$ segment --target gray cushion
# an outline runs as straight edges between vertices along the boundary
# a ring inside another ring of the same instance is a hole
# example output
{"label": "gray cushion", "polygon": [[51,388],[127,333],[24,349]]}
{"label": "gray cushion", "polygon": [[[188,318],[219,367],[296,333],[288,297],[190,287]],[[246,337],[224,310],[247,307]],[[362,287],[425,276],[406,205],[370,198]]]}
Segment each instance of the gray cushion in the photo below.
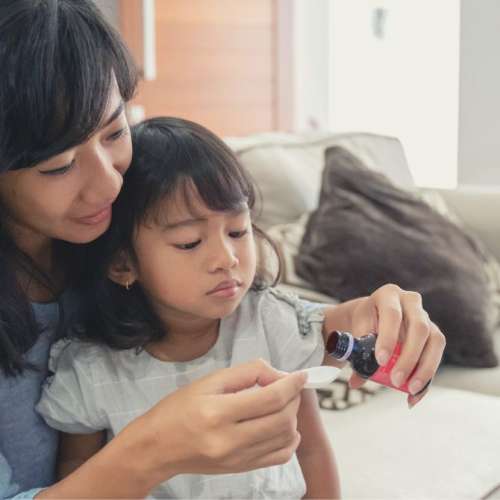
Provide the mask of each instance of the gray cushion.
{"label": "gray cushion", "polygon": [[411,193],[394,186],[383,176],[364,167],[360,160],[343,148],[333,147],[327,150],[319,205],[309,219],[295,264],[297,274],[310,283],[318,290],[342,301],[369,294],[384,283],[393,282],[406,289],[419,291],[423,297],[425,306],[431,317],[441,328],[447,339],[445,358],[448,362],[464,366],[491,367],[499,364],[492,345],[491,331],[493,326],[489,320],[492,298],[484,268],[484,256],[480,245],[464,231],[433,210]]}

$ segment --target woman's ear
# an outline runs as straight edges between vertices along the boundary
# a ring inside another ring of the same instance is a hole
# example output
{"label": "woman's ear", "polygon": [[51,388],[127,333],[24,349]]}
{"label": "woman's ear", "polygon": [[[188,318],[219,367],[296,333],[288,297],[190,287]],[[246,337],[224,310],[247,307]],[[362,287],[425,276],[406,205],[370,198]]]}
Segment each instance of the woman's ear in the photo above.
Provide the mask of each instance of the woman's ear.
{"label": "woman's ear", "polygon": [[132,260],[127,252],[122,250],[113,260],[108,270],[108,278],[112,281],[124,287],[128,290],[137,279],[137,274],[135,270],[135,266],[133,265]]}

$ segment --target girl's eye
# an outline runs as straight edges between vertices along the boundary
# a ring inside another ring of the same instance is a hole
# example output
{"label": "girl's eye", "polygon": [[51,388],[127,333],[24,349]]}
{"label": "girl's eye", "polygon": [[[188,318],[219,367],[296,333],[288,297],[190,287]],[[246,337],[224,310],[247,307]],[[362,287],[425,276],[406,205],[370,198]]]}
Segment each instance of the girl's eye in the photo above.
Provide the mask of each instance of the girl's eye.
{"label": "girl's eye", "polygon": [[41,175],[53,176],[62,175],[69,171],[75,164],[75,160],[74,159],[71,163],[65,166],[58,168],[50,170],[44,171],[39,171]]}
{"label": "girl's eye", "polygon": [[237,239],[241,238],[247,234],[248,232],[248,230],[246,229],[244,230],[238,231],[234,231],[229,233],[230,237],[233,238]]}
{"label": "girl's eye", "polygon": [[173,245],[177,248],[183,250],[189,250],[193,249],[197,246],[198,246],[201,241],[202,240],[197,240],[197,241],[184,244],[179,244]]}
{"label": "girl's eye", "polygon": [[129,130],[125,127],[115,132],[109,136],[108,137],[107,139],[111,141],[115,141],[126,135],[126,132]]}

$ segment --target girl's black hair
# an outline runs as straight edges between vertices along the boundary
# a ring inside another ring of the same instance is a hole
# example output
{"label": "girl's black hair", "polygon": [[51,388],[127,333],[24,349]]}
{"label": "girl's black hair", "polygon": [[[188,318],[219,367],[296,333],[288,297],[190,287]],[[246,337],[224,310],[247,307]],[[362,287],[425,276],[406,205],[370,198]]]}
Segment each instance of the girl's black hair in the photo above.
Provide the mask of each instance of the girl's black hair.
{"label": "girl's black hair", "polygon": [[[115,79],[122,97],[126,102],[133,96],[137,82],[136,69],[119,35],[105,20],[92,0],[0,0],[0,173],[30,167],[83,142],[98,129],[106,109],[111,88]],[[40,333],[27,298],[18,285],[16,275],[21,270],[50,290],[52,281],[36,268],[31,259],[17,248],[5,226],[6,211],[0,202],[0,371],[7,375],[21,374],[24,366],[23,355],[36,341]],[[61,265],[70,267],[69,262],[77,252],[61,241],[56,252],[62,260]]]}
{"label": "girl's black hair", "polygon": [[[163,338],[167,332],[154,312],[139,284],[135,284],[128,290],[107,278],[109,267],[118,255],[125,254],[136,261],[133,243],[134,233],[139,224],[148,223],[161,217],[163,204],[181,190],[188,206],[193,187],[207,208],[216,211],[229,211],[240,207],[245,201],[251,211],[255,207],[255,189],[252,181],[234,154],[222,140],[201,125],[179,118],[161,117],[152,119],[132,127],[133,156],[131,165],[124,178],[124,185],[113,207],[113,217],[109,230],[89,247],[89,269],[92,269],[87,285],[85,320],[76,333],[85,339],[119,349],[142,348],[149,342]],[[267,286],[264,269],[259,269],[251,288],[261,289]],[[267,241],[280,261],[274,243],[259,228],[252,224],[255,235]],[[272,286],[278,281],[280,271],[279,267]]]}

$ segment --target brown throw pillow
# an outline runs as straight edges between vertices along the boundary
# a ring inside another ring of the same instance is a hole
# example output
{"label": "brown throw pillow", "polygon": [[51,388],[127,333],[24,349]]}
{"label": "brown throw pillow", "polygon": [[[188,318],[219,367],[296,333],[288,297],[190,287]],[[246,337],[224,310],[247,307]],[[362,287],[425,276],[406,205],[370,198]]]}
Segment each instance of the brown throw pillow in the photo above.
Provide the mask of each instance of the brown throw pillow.
{"label": "brown throw pillow", "polygon": [[492,300],[484,267],[484,257],[480,245],[460,228],[433,210],[411,193],[397,188],[384,176],[366,168],[360,160],[343,148],[333,147],[326,151],[319,206],[311,215],[295,262],[297,274],[315,286],[318,290],[342,301],[369,294],[385,283],[393,282],[405,289],[418,291],[422,294],[425,308],[447,337],[445,361],[458,365],[476,367],[492,367],[498,365],[490,333],[493,328],[487,316]]}

